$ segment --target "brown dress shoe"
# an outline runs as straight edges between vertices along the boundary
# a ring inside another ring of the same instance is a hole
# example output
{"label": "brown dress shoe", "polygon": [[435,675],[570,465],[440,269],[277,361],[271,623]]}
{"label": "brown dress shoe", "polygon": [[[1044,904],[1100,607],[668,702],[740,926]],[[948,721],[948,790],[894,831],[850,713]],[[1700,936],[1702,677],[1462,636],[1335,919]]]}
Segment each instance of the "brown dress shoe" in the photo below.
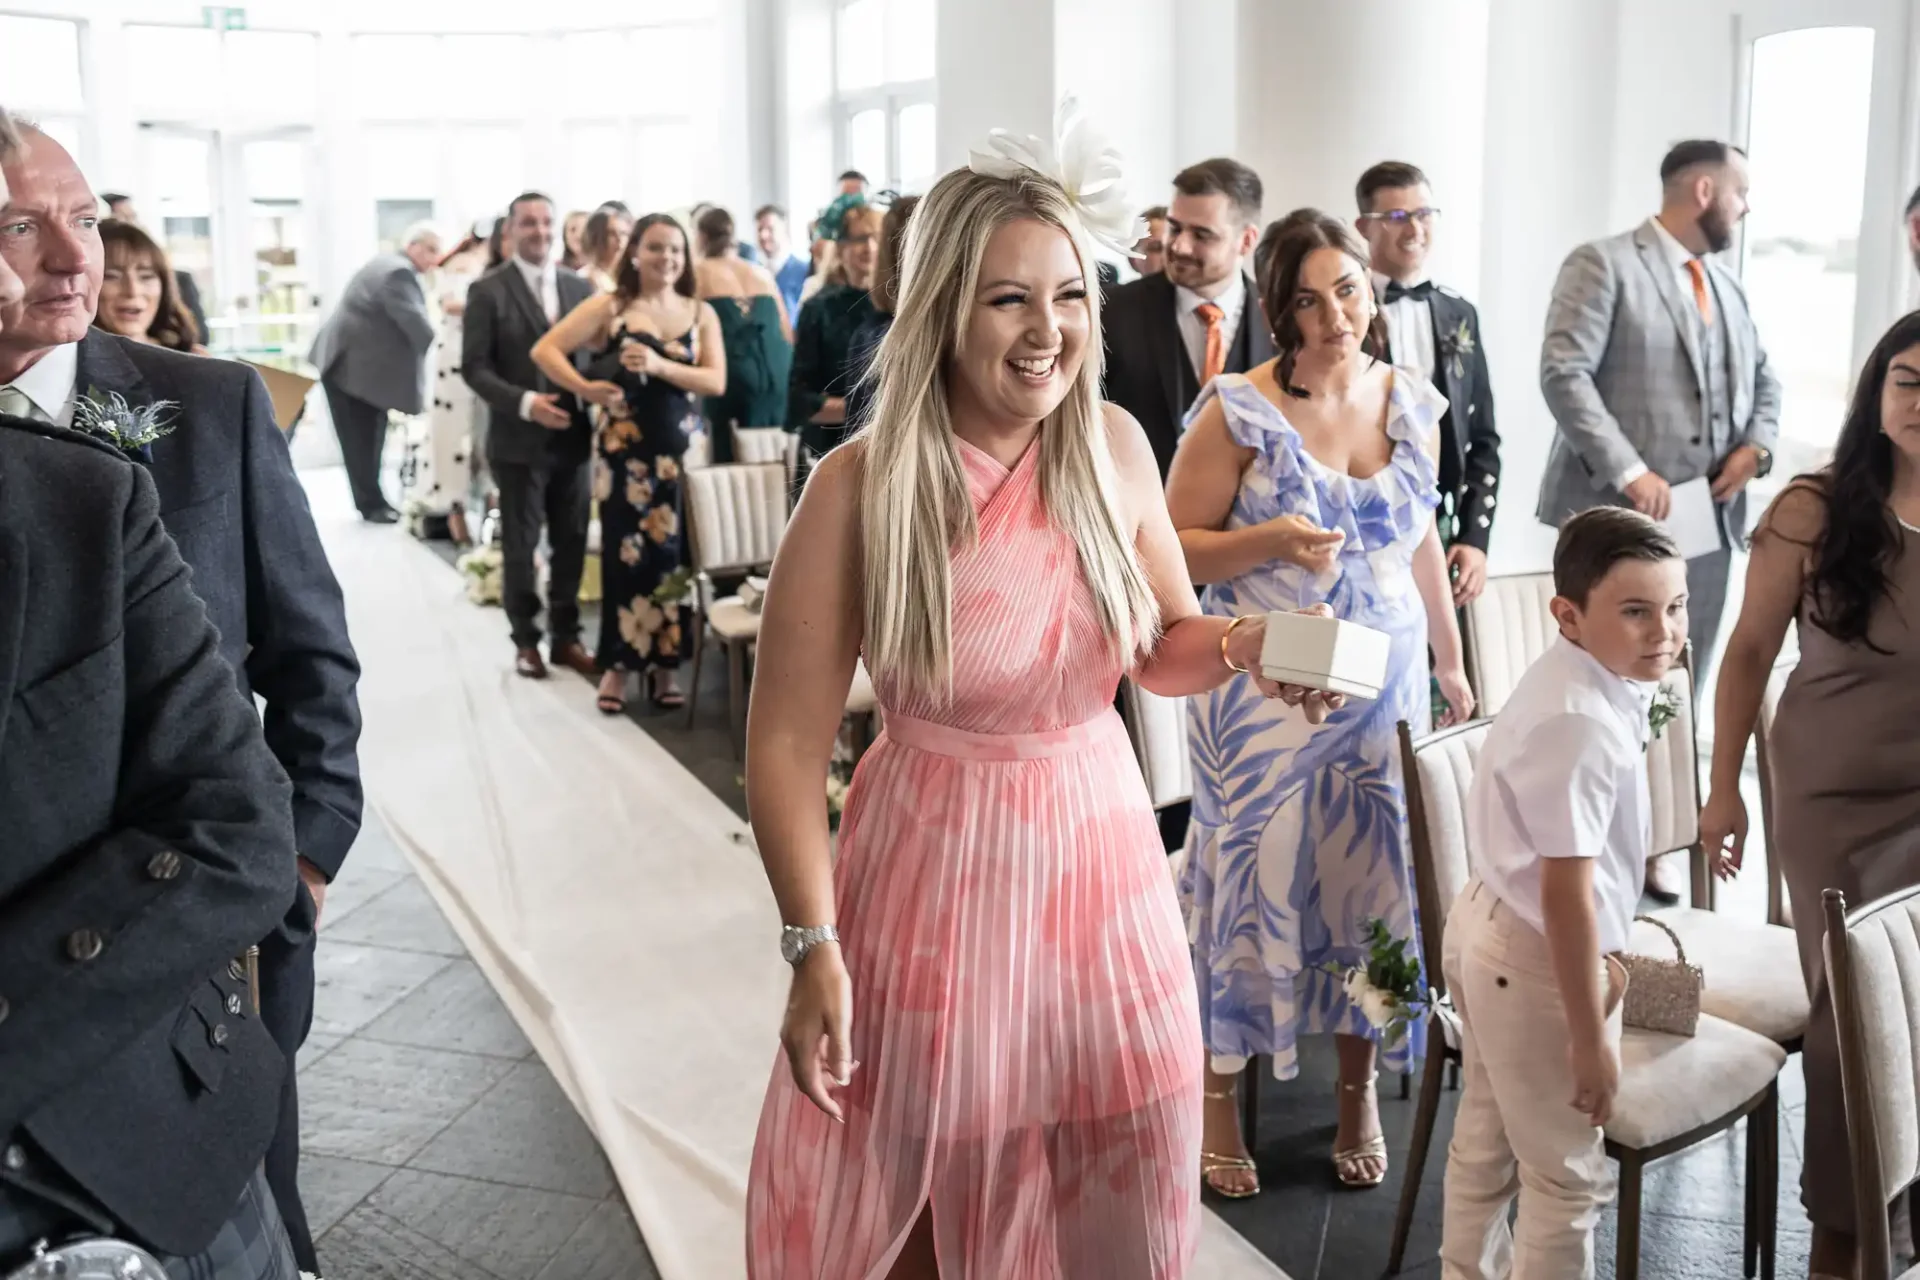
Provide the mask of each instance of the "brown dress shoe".
{"label": "brown dress shoe", "polygon": [[550,648],[549,659],[553,665],[571,670],[587,678],[597,679],[600,673],[595,664],[593,657],[577,640]]}
{"label": "brown dress shoe", "polygon": [[525,648],[517,651],[515,663],[515,673],[523,678],[536,679],[545,679],[548,675],[548,669],[537,648]]}

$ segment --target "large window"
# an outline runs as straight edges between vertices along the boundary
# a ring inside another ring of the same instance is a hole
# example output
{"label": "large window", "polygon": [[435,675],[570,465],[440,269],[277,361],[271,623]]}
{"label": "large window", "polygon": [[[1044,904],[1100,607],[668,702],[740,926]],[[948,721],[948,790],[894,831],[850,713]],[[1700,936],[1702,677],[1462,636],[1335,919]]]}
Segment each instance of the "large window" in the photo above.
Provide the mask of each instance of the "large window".
{"label": "large window", "polygon": [[863,172],[875,186],[905,191],[923,190],[935,178],[934,113],[935,0],[844,0],[835,13],[835,83],[838,108],[838,148],[841,166]]}
{"label": "large window", "polygon": [[569,33],[558,40],[559,64],[569,72],[562,78],[560,108],[567,166],[559,195],[564,208],[591,209],[612,197],[624,201],[637,213],[681,209],[715,194],[718,112],[710,89],[700,77],[710,51],[702,46],[713,37],[712,25],[683,22],[628,29]]}
{"label": "large window", "polygon": [[4,49],[6,72],[1,99],[10,110],[37,120],[48,135],[64,145],[83,166],[87,164],[82,123],[86,105],[81,66],[79,23],[61,19],[0,15],[0,49]]}

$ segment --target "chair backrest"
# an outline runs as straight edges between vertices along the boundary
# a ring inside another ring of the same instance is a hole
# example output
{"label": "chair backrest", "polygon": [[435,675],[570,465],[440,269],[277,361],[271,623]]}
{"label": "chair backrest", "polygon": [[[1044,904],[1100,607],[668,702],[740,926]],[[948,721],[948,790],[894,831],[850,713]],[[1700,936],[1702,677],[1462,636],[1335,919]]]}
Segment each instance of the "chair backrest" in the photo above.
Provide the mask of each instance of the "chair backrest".
{"label": "chair backrest", "polygon": [[1545,652],[1559,632],[1547,606],[1554,595],[1552,573],[1490,576],[1482,594],[1464,610],[1464,636],[1468,676],[1476,697],[1479,716],[1496,716],[1529,666]]}
{"label": "chair backrest", "polygon": [[1677,704],[1677,714],[1647,746],[1647,764],[1651,804],[1651,854],[1655,856],[1692,848],[1698,843],[1701,800],[1698,778],[1698,753],[1693,686],[1690,670],[1684,665],[1676,665],[1661,682]]}
{"label": "chair backrest", "polygon": [[1886,1209],[1889,1200],[1920,1179],[1920,888],[1910,888],[1848,913],[1844,896],[1833,888],[1824,892],[1826,963],[1836,1024],[1851,1157],[1863,1280],[1887,1280],[1893,1268]]}
{"label": "chair backrest", "polygon": [[1779,702],[1793,666],[1780,666],[1773,670],[1764,689],[1755,729],[1758,780],[1761,803],[1760,826],[1764,839],[1768,879],[1768,923],[1788,927],[1792,925],[1791,906],[1785,891],[1772,820],[1773,794],[1771,752],[1771,736]]}
{"label": "chair backrest", "polygon": [[1187,731],[1187,698],[1165,698],[1142,689],[1130,680],[1122,681],[1122,708],[1153,806],[1156,810],[1191,798],[1192,786]]}
{"label": "chair backrest", "polygon": [[1407,722],[1400,722],[1399,729],[1410,829],[1412,872],[1420,921],[1423,955],[1429,984],[1444,995],[1446,986],[1441,958],[1446,915],[1470,876],[1466,813],[1474,772],[1493,721],[1482,719],[1415,739]]}
{"label": "chair backrest", "polygon": [[721,464],[683,472],[694,568],[703,573],[749,569],[771,563],[780,544],[788,518],[788,488],[785,467],[777,462]]}
{"label": "chair backrest", "polygon": [[735,460],[745,464],[778,463],[785,467],[790,441],[794,438],[782,427],[757,427],[751,428],[731,427]]}

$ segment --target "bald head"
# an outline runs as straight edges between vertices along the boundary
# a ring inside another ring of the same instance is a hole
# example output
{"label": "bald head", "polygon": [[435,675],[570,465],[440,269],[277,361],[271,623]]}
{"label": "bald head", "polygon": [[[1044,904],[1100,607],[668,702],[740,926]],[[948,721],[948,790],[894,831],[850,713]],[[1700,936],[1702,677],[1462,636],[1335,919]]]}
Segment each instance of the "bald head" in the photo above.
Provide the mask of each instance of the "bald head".
{"label": "bald head", "polygon": [[0,383],[11,381],[55,347],[77,342],[85,335],[97,308],[103,265],[97,202],[88,182],[64,147],[36,128],[17,127],[21,145],[0,163],[6,189],[0,220],[7,230],[0,238],[0,257],[21,281],[21,297],[0,307]]}

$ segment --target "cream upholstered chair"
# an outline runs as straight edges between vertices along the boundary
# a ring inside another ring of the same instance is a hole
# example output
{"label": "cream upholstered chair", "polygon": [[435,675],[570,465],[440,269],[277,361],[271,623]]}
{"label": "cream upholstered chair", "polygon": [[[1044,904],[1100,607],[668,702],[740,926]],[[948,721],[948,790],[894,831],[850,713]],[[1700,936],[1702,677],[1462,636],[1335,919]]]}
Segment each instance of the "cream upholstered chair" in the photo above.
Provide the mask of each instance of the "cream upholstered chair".
{"label": "cream upholstered chair", "polygon": [[785,466],[791,434],[781,427],[759,427],[745,428],[731,427],[736,462],[743,464],[779,463]]}
{"label": "cream upholstered chair", "polygon": [[[1777,1173],[1777,1076],[1786,1059],[1785,1051],[1761,1035],[1705,1014],[1694,1037],[1686,1038],[1629,1028],[1622,1034],[1620,1088],[1606,1133],[1606,1152],[1620,1164],[1617,1280],[1638,1280],[1642,1173],[1647,1164],[1687,1149],[1751,1116],[1746,1168],[1746,1260],[1750,1277],[1757,1261],[1771,1278]],[[1469,878],[1466,812],[1473,774],[1491,724],[1477,721],[1414,740],[1404,721],[1400,733],[1411,829],[1412,869],[1428,983],[1443,1001],[1448,993],[1442,962],[1445,926],[1452,901]],[[1389,1256],[1388,1274],[1399,1274],[1438,1114],[1442,1071],[1459,1056],[1446,1006],[1435,1015],[1443,1024],[1428,1035],[1429,1050]]]}
{"label": "cream upholstered chair", "polygon": [[1464,610],[1464,638],[1467,673],[1477,701],[1477,714],[1486,717],[1496,716],[1525,672],[1559,634],[1548,607],[1554,593],[1552,573],[1489,576],[1484,592]]}
{"label": "cream upholstered chair", "polygon": [[[1671,926],[1705,976],[1702,1011],[1768,1037],[1791,1052],[1799,1049],[1811,1012],[1793,930],[1769,923],[1736,919],[1712,910],[1713,882],[1699,834],[1700,793],[1696,723],[1690,670],[1683,664],[1670,671],[1663,684],[1677,704],[1677,716],[1648,746],[1653,854],[1688,851],[1693,872],[1693,905],[1658,909],[1650,914]],[[1637,922],[1629,947],[1635,952],[1670,957],[1671,943],[1652,926]]]}
{"label": "cream upholstered chair", "polygon": [[786,470],[783,463],[738,463],[716,465],[684,472],[687,516],[699,615],[692,675],[687,696],[688,726],[697,716],[702,659],[710,641],[718,642],[727,653],[729,686],[729,725],[736,756],[743,752],[748,652],[759,636],[760,615],[735,595],[714,599],[713,574],[744,573],[771,565],[786,526],[788,489]]}
{"label": "cream upholstered chair", "polygon": [[[1887,1211],[1888,1202],[1920,1180],[1920,887],[1877,900],[1849,914],[1843,893],[1831,888],[1822,895],[1826,918],[1825,959],[1836,1025],[1855,1194],[1861,1280],[1891,1280],[1894,1266]],[[1900,1280],[1920,1280],[1919,1266],[1903,1271]]]}

